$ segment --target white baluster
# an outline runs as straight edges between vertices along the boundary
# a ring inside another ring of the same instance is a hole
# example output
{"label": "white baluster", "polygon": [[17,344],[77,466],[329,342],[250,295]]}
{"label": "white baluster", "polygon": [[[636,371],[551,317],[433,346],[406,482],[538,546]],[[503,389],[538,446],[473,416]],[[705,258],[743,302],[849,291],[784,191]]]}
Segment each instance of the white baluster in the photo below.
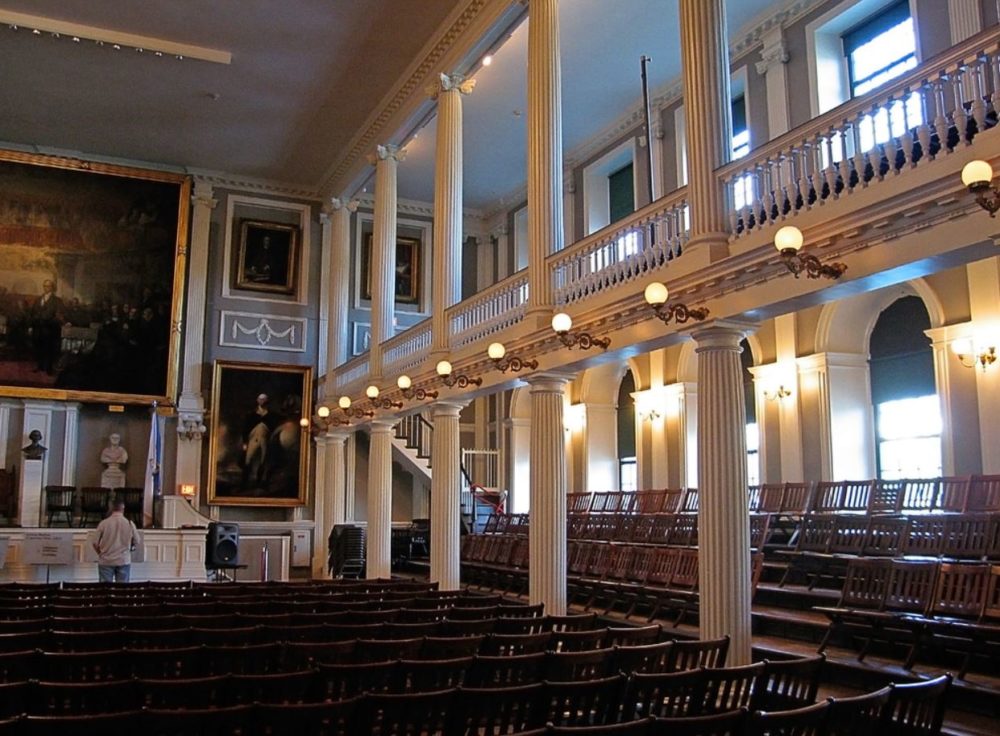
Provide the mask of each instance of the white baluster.
{"label": "white baluster", "polygon": [[952,118],[958,135],[959,142],[957,147],[968,145],[966,134],[968,121],[968,114],[965,107],[963,90],[965,77],[967,73],[967,68],[963,66],[959,68],[952,78],[952,90],[954,98],[954,106],[952,114]]}
{"label": "white baluster", "polygon": [[972,102],[971,109],[972,116],[976,123],[977,133],[986,130],[986,123],[987,109],[985,103],[984,74],[983,74],[986,61],[984,57],[980,56],[974,61],[971,71],[973,79],[974,98]]}

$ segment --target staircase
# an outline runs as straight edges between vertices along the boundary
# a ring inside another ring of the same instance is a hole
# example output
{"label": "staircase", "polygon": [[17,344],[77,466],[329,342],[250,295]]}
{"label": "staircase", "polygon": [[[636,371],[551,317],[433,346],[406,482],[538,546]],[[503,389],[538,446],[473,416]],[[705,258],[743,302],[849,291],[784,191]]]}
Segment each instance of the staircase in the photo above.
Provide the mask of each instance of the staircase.
{"label": "staircase", "polygon": [[[482,532],[490,514],[503,509],[507,492],[497,489],[499,461],[499,450],[477,450],[463,449],[461,464],[462,483],[461,496],[461,513],[463,525],[470,532]],[[396,426],[393,446],[395,455],[414,472],[429,480],[432,476],[431,461],[431,448],[433,425],[420,414],[405,415]]]}

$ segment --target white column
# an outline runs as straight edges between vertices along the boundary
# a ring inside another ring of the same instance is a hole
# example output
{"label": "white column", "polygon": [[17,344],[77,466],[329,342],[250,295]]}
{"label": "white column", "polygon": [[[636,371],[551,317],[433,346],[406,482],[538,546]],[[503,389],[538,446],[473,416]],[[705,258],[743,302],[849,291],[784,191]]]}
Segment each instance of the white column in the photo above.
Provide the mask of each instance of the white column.
{"label": "white column", "polygon": [[[196,181],[191,199],[192,208],[187,285],[184,314],[185,333],[181,392],[177,408],[178,437],[175,476],[177,484],[192,484],[197,488],[201,487],[202,436],[201,432],[181,433],[185,427],[196,428],[203,426],[205,413],[204,398],[201,392],[204,350],[211,216],[217,202],[213,197],[212,185],[203,181]],[[176,487],[162,489],[165,494],[176,494]],[[197,509],[200,494],[191,500]]]}
{"label": "white column", "polygon": [[730,80],[726,15],[723,0],[680,0],[681,46],[685,108],[687,117],[686,133],[687,143],[688,199],[690,207],[691,236],[687,251],[703,252],[702,260],[710,262],[726,256],[728,249],[727,222],[722,191],[713,172],[729,160],[732,131],[730,100]]}
{"label": "white column", "polygon": [[949,326],[926,330],[925,334],[930,338],[933,354],[936,392],[939,400],[941,425],[942,475],[948,476],[956,475],[954,423],[954,410],[952,398],[952,384],[951,375],[952,361],[958,362],[950,349],[951,338]]}
{"label": "white column", "polygon": [[[995,344],[994,333],[989,332],[1000,320],[1000,258],[991,257],[967,265],[973,346],[977,346],[977,332],[990,337],[987,341],[991,345]],[[982,460],[982,474],[1000,474],[1000,453],[996,452],[1000,444],[1000,418],[996,409],[1000,404],[1000,371],[975,368],[979,416],[979,425]]]}
{"label": "white column", "polygon": [[391,443],[394,421],[383,419],[376,419],[370,423],[369,472],[368,478],[367,517],[366,577],[370,579],[391,577],[392,448]]}
{"label": "white column", "polygon": [[[46,451],[40,460],[23,460],[19,485],[18,521],[21,526],[34,527],[43,525],[44,501],[43,487],[49,483],[48,476],[50,451]],[[38,430],[42,436],[40,444],[48,448],[52,443],[53,412],[62,409],[60,405],[48,402],[25,400],[20,444],[23,448],[29,444],[29,436],[32,431]]]}
{"label": "white column", "polygon": [[494,238],[496,243],[496,256],[497,260],[496,279],[497,283],[510,275],[512,271],[509,266],[508,241],[508,228],[506,224],[502,224],[494,229],[491,233],[492,238]]}
{"label": "white column", "polygon": [[61,484],[76,486],[76,477],[79,427],[79,417],[80,403],[71,402],[64,404],[65,416],[63,439],[62,473]]}
{"label": "white column", "polygon": [[[338,429],[328,431],[321,439],[324,449],[322,460],[324,465],[322,487],[317,483],[316,498],[318,504],[315,510],[315,539],[312,571],[314,579],[324,579],[328,577],[327,566],[328,554],[327,543],[330,533],[334,526],[345,522],[345,480],[346,476],[345,453],[345,442],[350,432]],[[321,458],[317,456],[317,467]]]}
{"label": "white column", "polygon": [[[327,297],[327,311],[324,316],[326,321],[326,372],[321,369],[321,373],[332,371],[347,360],[350,354],[348,327],[350,258],[350,226],[351,214],[357,210],[358,201],[334,197],[325,205],[321,216],[323,244],[323,252],[329,254],[329,268],[323,272],[327,278],[325,289]],[[331,381],[326,393],[328,399],[333,398]]]}
{"label": "white column", "polygon": [[431,450],[433,469],[431,481],[431,499],[430,582],[437,582],[441,590],[457,590],[460,586],[460,506],[461,484],[460,434],[459,415],[468,402],[437,402],[432,407],[433,428]]}
{"label": "white column", "polygon": [[314,443],[314,462],[315,472],[313,488],[312,510],[313,514],[313,532],[311,565],[311,575],[313,579],[325,579],[326,575],[326,542],[330,527],[327,523],[329,501],[328,496],[328,484],[327,439],[324,433],[310,437]]}
{"label": "white column", "polygon": [[654,108],[651,112],[652,120],[652,138],[650,142],[652,146],[652,197],[654,201],[665,195],[664,172],[665,140],[665,134],[661,117],[662,111]]}
{"label": "white column", "polygon": [[[4,399],[0,399],[0,467],[8,468],[7,453],[8,440],[10,432],[10,414],[12,409],[19,409],[23,404],[19,401],[15,401]],[[12,464],[16,464],[15,460]]]}
{"label": "white column", "polygon": [[790,129],[786,65],[789,60],[783,29],[779,24],[765,32],[762,38],[761,60],[755,63],[757,72],[765,78],[767,101],[769,138],[773,140]]}
{"label": "white column", "polygon": [[356,517],[355,509],[356,491],[356,463],[357,457],[356,434],[352,431],[348,436],[345,447],[344,514],[345,522],[349,523],[354,521]]}
{"label": "white column", "polygon": [[613,404],[586,403],[585,408],[585,419],[583,431],[583,467],[582,490],[593,491],[615,490],[619,488],[618,460],[616,451],[618,447],[617,428],[617,407]]}
{"label": "white column", "polygon": [[564,243],[575,243],[577,239],[575,229],[575,216],[576,184],[571,175],[565,182],[563,200],[563,237]]}
{"label": "white column", "polygon": [[531,389],[530,496],[531,529],[529,535],[529,603],[534,604],[543,603],[547,614],[562,615],[566,612],[566,506],[567,482],[566,453],[563,423],[564,389],[570,378],[564,375],[540,373],[525,378]]}
{"label": "white column", "polygon": [[463,192],[463,136],[462,95],[470,93],[475,85],[475,80],[467,80],[461,75],[440,74],[438,81],[427,89],[438,102],[436,136],[433,245],[432,355],[444,359],[449,351],[449,328],[446,318],[446,310],[458,302],[461,296]]}
{"label": "white column", "polygon": [[529,262],[529,314],[533,314],[539,323],[547,322],[552,308],[551,282],[546,267],[546,256],[562,249],[564,244],[562,199],[563,191],[561,101],[561,71],[558,14],[558,0],[532,0],[529,9],[527,115],[528,145],[528,181],[527,185]]}
{"label": "white column", "polygon": [[976,34],[982,30],[982,17],[980,0],[948,0],[948,14],[950,25],[951,44],[956,45]]}
{"label": "white column", "polygon": [[729,634],[731,640],[727,666],[750,664],[751,658],[751,595],[745,423],[746,424],[740,345],[747,327],[716,323],[696,329],[692,334],[697,343],[699,392],[698,396],[699,548],[700,636],[707,639]]}
{"label": "white column", "polygon": [[530,420],[521,418],[509,418],[504,422],[510,433],[508,460],[510,466],[508,471],[510,499],[507,507],[511,513],[528,513],[530,508],[530,468],[531,424]]}
{"label": "white column", "polygon": [[792,395],[778,401],[778,413],[780,438],[781,480],[795,482],[804,480],[802,429],[796,364],[797,350],[797,318],[795,313],[781,315],[775,318],[776,357],[778,365],[775,377],[778,386],[782,385],[792,391]]}
{"label": "white column", "polygon": [[382,343],[394,335],[395,278],[397,213],[397,165],[405,156],[405,152],[394,145],[379,145],[373,158],[376,169],[374,216],[371,259],[371,338],[369,372],[373,381],[382,377]]}

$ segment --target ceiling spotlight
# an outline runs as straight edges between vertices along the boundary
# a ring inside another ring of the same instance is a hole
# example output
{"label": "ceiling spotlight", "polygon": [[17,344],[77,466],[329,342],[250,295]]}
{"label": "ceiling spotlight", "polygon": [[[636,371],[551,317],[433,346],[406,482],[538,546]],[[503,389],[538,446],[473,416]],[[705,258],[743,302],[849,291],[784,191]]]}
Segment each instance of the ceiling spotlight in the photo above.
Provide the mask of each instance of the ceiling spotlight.
{"label": "ceiling spotlight", "polygon": [[692,319],[700,321],[705,319],[709,313],[708,308],[690,308],[685,304],[676,302],[668,306],[666,304],[669,294],[667,287],[659,282],[653,282],[648,285],[644,291],[644,297],[646,301],[653,309],[657,317],[665,323],[673,321],[678,324],[685,323]]}
{"label": "ceiling spotlight", "polygon": [[815,279],[822,277],[829,279],[838,279],[846,270],[846,264],[840,263],[822,264],[816,256],[799,252],[803,245],[804,241],[802,232],[796,226],[784,226],[775,233],[774,240],[775,247],[779,252],[786,266],[797,279],[800,273],[805,272],[808,278]]}
{"label": "ceiling spotlight", "polygon": [[610,345],[610,337],[597,338],[586,332],[571,332],[573,322],[571,316],[564,312],[554,314],[551,323],[552,328],[556,333],[561,342],[568,348],[578,347],[583,350],[588,350],[596,346],[606,350]]}

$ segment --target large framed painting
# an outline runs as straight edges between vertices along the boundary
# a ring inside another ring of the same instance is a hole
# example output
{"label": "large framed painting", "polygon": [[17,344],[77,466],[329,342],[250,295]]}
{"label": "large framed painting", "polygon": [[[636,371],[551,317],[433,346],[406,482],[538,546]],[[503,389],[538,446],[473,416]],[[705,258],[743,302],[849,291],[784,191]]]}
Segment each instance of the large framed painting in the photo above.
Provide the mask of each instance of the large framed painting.
{"label": "large framed painting", "polygon": [[65,400],[135,404],[157,402],[172,404],[175,399],[188,226],[189,178],[177,174],[0,150],[0,395]]}
{"label": "large framed painting", "polygon": [[[397,237],[396,248],[395,302],[406,304],[418,304],[420,299],[420,256],[421,242],[418,238]],[[364,235],[361,257],[361,272],[363,276],[361,298],[370,301],[372,297],[372,232]]]}
{"label": "large framed painting", "polygon": [[312,373],[310,367],[217,361],[214,367],[211,416],[212,422],[209,468],[208,503],[224,505],[295,506],[305,504],[310,444],[299,419],[311,416]]}
{"label": "large framed painting", "polygon": [[243,219],[240,223],[240,231],[233,284],[235,288],[253,291],[286,294],[296,294],[298,273],[299,227],[287,224]]}

